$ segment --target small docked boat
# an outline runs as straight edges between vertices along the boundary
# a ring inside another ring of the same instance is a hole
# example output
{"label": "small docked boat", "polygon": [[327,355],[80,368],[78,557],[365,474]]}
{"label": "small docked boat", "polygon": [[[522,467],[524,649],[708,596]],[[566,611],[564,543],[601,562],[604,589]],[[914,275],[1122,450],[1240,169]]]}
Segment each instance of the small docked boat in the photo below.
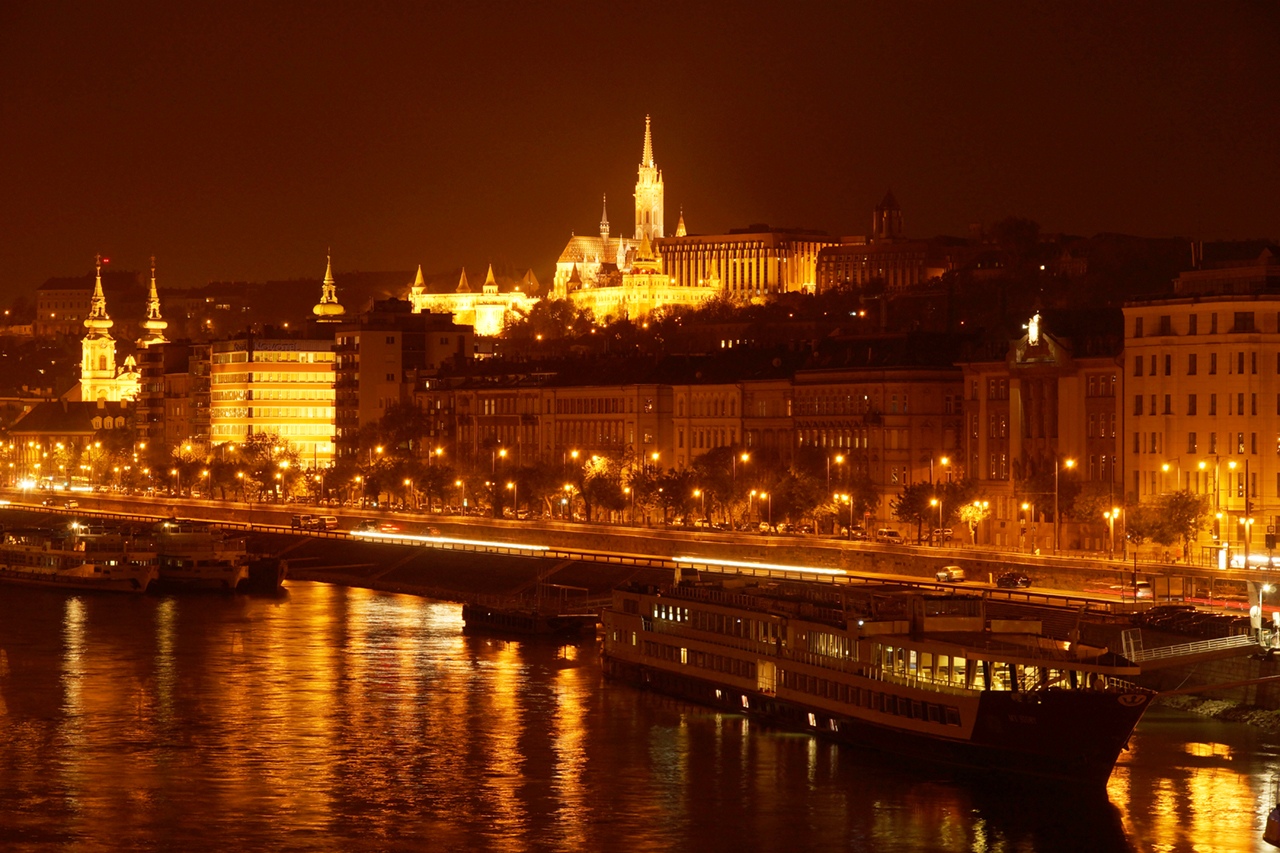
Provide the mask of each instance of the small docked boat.
{"label": "small docked boat", "polygon": [[159,575],[156,587],[166,590],[195,590],[225,592],[233,592],[248,579],[251,558],[247,551],[245,538],[232,532],[221,530],[209,524],[191,521],[171,519],[157,524],[154,534],[157,541]]}
{"label": "small docked boat", "polygon": [[463,605],[462,615],[465,628],[501,634],[566,637],[594,634],[599,619],[595,613],[563,613],[541,608],[531,602],[523,603],[517,601],[504,604],[467,603]]}
{"label": "small docked boat", "polygon": [[1002,777],[1008,774],[1068,785],[1073,791],[1101,790],[1154,693],[1127,681],[1140,673],[1137,665],[1105,649],[1065,642],[1043,635],[1039,621],[988,618],[984,597],[891,585],[759,581],[753,578],[721,576],[660,586],[631,585],[617,589],[603,616],[603,659],[605,676],[774,724],[925,763],[941,764]]}
{"label": "small docked boat", "polygon": [[146,541],[138,541],[124,532],[95,530],[74,521],[65,527],[6,530],[0,543],[0,582],[68,590],[137,593],[145,593],[158,576],[157,555]]}

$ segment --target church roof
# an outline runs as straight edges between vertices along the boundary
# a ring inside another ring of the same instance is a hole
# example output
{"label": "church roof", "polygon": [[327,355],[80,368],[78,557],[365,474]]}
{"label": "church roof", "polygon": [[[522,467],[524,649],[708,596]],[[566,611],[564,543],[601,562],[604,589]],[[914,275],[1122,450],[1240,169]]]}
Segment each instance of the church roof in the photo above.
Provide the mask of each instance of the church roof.
{"label": "church roof", "polygon": [[877,207],[877,210],[901,210],[891,190],[886,192],[886,194],[880,203]]}
{"label": "church roof", "polygon": [[92,423],[93,417],[131,417],[132,405],[120,402],[74,401],[42,401],[20,417],[9,429],[10,435],[43,435],[54,436],[77,435],[92,435],[97,432]]}
{"label": "church roof", "polygon": [[458,285],[456,289],[456,293],[470,293],[471,289],[468,282],[465,267],[463,267],[461,273]]}

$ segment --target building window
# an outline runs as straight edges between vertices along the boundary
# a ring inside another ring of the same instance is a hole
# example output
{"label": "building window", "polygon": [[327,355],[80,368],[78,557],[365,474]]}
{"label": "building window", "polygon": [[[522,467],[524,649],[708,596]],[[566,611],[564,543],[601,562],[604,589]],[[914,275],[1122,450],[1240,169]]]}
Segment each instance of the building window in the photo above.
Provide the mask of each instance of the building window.
{"label": "building window", "polygon": [[1256,456],[1257,452],[1257,434],[1257,432],[1250,433],[1250,453]]}
{"label": "building window", "polygon": [[1195,314],[1191,314],[1188,319],[1189,320],[1188,327],[1188,335],[1197,335],[1197,326],[1198,316]]}
{"label": "building window", "polygon": [[1149,375],[1153,376],[1157,376],[1157,357],[1154,353],[1150,355],[1150,364]]}
{"label": "building window", "polygon": [[1187,409],[1186,415],[1193,416],[1197,414],[1197,399],[1195,394],[1188,394]]}
{"label": "building window", "polygon": [[1142,356],[1135,354],[1134,359],[1133,376],[1142,376]]}
{"label": "building window", "polygon": [[1187,453],[1194,454],[1197,452],[1197,447],[1196,432],[1188,432]]}
{"label": "building window", "polygon": [[1218,315],[1215,313],[1210,313],[1210,334],[1218,334]]}
{"label": "building window", "polygon": [[1166,354],[1164,358],[1164,376],[1171,376],[1172,360],[1172,354]]}
{"label": "building window", "polygon": [[1143,317],[1135,317],[1134,338],[1143,338]]}
{"label": "building window", "polygon": [[1139,394],[1134,396],[1134,407],[1133,414],[1136,416],[1141,416],[1143,412],[1143,396]]}
{"label": "building window", "polygon": [[1196,354],[1192,353],[1188,355],[1188,360],[1187,375],[1193,376],[1197,374],[1197,358]]}
{"label": "building window", "polygon": [[1163,414],[1168,415],[1172,414],[1171,395],[1167,393],[1164,397],[1164,403]]}
{"label": "building window", "polygon": [[1253,312],[1234,312],[1234,320],[1232,332],[1256,332]]}
{"label": "building window", "polygon": [[1245,452],[1245,448],[1244,433],[1240,432],[1236,434],[1236,453],[1242,456]]}
{"label": "building window", "polygon": [[1243,392],[1239,392],[1237,395],[1236,409],[1235,414],[1239,415],[1243,415],[1244,411],[1244,396]]}
{"label": "building window", "polygon": [[1133,453],[1137,454],[1141,452],[1141,440],[1139,432],[1133,432]]}
{"label": "building window", "polygon": [[1209,437],[1209,445],[1208,454],[1215,454],[1218,452],[1217,437],[1216,431],[1214,432],[1210,432]]}
{"label": "building window", "polygon": [[1251,397],[1251,415],[1254,416],[1258,415],[1257,394],[1252,392]]}
{"label": "building window", "polygon": [[1209,375],[1217,375],[1217,352],[1210,352],[1209,372],[1208,370]]}
{"label": "building window", "polygon": [[1237,355],[1237,362],[1236,373],[1242,375],[1244,372],[1244,351],[1239,351]]}
{"label": "building window", "polygon": [[1211,393],[1209,401],[1209,409],[1208,414],[1211,416],[1216,416],[1216,393]]}
{"label": "building window", "polygon": [[1159,329],[1158,334],[1164,336],[1172,335],[1171,315],[1161,315],[1159,318]]}

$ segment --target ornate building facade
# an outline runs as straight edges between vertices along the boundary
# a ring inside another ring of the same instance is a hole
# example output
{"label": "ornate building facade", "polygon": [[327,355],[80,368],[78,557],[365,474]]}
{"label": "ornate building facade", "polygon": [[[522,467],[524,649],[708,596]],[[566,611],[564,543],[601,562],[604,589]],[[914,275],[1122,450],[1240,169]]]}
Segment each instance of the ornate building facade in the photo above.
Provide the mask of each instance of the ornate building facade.
{"label": "ornate building facade", "polygon": [[127,357],[123,365],[117,369],[116,360],[116,343],[110,333],[113,323],[108,314],[101,279],[101,256],[96,259],[96,279],[89,312],[82,325],[88,330],[82,341],[81,377],[78,396],[80,400],[115,402],[136,400],[139,392],[139,375],[132,356]]}
{"label": "ornate building facade", "polygon": [[490,263],[482,290],[476,292],[471,289],[464,266],[456,290],[451,293],[431,293],[427,291],[421,266],[419,266],[415,280],[409,287],[408,298],[414,313],[431,312],[451,314],[455,323],[473,327],[476,336],[495,336],[500,334],[509,316],[517,312],[526,313],[540,300],[530,292],[538,286],[532,272],[527,273],[522,282],[506,292],[501,292]]}

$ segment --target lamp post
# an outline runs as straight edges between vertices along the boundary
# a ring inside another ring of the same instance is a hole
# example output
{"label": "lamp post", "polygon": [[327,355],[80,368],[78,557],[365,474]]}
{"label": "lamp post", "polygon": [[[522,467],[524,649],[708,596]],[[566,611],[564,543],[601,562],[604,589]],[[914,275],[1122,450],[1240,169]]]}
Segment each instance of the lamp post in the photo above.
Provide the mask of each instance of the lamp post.
{"label": "lamp post", "polygon": [[181,496],[180,481],[180,472],[177,468],[173,468],[169,473],[175,477],[175,494],[179,497]]}
{"label": "lamp post", "polygon": [[629,496],[630,504],[630,525],[634,526],[635,494],[634,490],[629,485],[623,488],[625,495]]}
{"label": "lamp post", "polygon": [[491,451],[491,475],[496,474],[496,461],[500,458],[505,460],[508,451],[504,448],[500,448],[495,451]]}
{"label": "lamp post", "polygon": [[455,486],[459,487],[460,491],[461,508],[464,515],[466,514],[466,505],[465,484],[462,479],[455,479]]}
{"label": "lamp post", "polygon": [[767,519],[770,532],[773,528],[772,521],[772,497],[771,493],[761,492],[759,496],[762,499],[767,499],[768,511]]}
{"label": "lamp post", "polygon": [[1114,555],[1114,525],[1119,512],[1119,508],[1114,508],[1103,513],[1104,517],[1107,521],[1109,526],[1109,543],[1108,554],[1110,560]]}
{"label": "lamp post", "polygon": [[941,532],[942,526],[942,502],[936,497],[930,499],[930,505],[937,507],[938,517],[938,523],[937,527],[938,533],[937,538],[937,547],[941,547],[942,541],[942,536]]}
{"label": "lamp post", "polygon": [[949,484],[951,481],[951,459],[947,456],[941,456],[940,462],[946,474],[946,479]]}
{"label": "lamp post", "polygon": [[562,501],[562,507],[567,513],[567,519],[572,522],[573,518],[572,495],[572,484],[564,484],[563,489],[565,493],[565,497]]}
{"label": "lamp post", "polygon": [[1069,469],[1073,468],[1076,460],[1068,458],[1055,463],[1055,482],[1054,505],[1054,549],[1055,555],[1060,549],[1060,530],[1061,524],[1059,510],[1059,474],[1062,467]]}
{"label": "lamp post", "polygon": [[1252,517],[1243,517],[1238,522],[1244,527],[1243,540],[1244,544],[1243,553],[1243,568],[1248,569],[1250,560],[1251,548],[1251,530],[1254,520]]}
{"label": "lamp post", "polygon": [[748,511],[747,515],[748,521],[752,513],[752,508],[754,499],[757,495],[757,490],[750,490],[748,497]]}
{"label": "lamp post", "polygon": [[[830,491],[831,485],[831,466],[832,458],[829,454],[827,457],[827,490]],[[837,465],[842,465],[844,461],[844,456],[841,454],[836,454],[834,460]]]}
{"label": "lamp post", "polygon": [[406,509],[416,508],[416,503],[411,478],[405,478],[403,484],[406,488]]}
{"label": "lamp post", "polygon": [[[750,460],[750,454],[744,451],[740,454],[736,454],[731,457],[732,469],[732,478],[736,484],[736,469],[737,463],[740,459],[744,465]],[[828,468],[828,487],[829,485],[829,466]]]}
{"label": "lamp post", "polygon": [[513,494],[513,504],[512,509],[514,518],[518,519],[518,484],[514,481],[509,481],[506,485],[509,490],[512,490]]}
{"label": "lamp post", "polygon": [[705,492],[700,489],[695,489],[693,492],[693,496],[701,499],[701,518],[706,521],[705,500]]}

